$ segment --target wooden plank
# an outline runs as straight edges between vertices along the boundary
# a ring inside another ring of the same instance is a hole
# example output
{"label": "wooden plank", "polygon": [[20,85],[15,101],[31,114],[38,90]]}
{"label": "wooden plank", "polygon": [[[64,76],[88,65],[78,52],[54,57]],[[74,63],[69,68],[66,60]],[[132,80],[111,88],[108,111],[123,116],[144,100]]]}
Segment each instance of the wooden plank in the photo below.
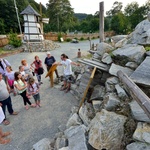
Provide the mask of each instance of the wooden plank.
{"label": "wooden plank", "polygon": [[109,70],[109,66],[103,63],[91,60],[87,59],[83,59],[83,61],[85,61],[89,63],[91,63],[95,65],[97,65],[103,68],[108,68]]}
{"label": "wooden plank", "polygon": [[125,85],[130,90],[131,94],[132,97],[133,95],[133,97],[141,107],[150,119],[150,100],[148,96],[132,81],[128,76],[121,71],[118,71],[117,74],[119,78]]}
{"label": "wooden plank", "polygon": [[50,78],[50,86],[53,87],[54,86],[53,75],[53,74],[56,69],[58,65],[53,65],[50,69],[48,73],[46,74],[45,78],[49,76]]}
{"label": "wooden plank", "polygon": [[[96,67],[94,67],[94,68],[91,75],[88,83],[83,95],[83,97],[80,103],[79,108],[80,109],[82,105],[84,102],[86,96],[89,88],[94,76],[96,71]],[[79,111],[80,110],[78,110],[78,111]]]}
{"label": "wooden plank", "polygon": [[78,60],[78,62],[91,66],[95,67],[103,71],[104,71],[108,72],[109,70],[108,66],[107,68],[106,68],[93,64],[82,60]]}

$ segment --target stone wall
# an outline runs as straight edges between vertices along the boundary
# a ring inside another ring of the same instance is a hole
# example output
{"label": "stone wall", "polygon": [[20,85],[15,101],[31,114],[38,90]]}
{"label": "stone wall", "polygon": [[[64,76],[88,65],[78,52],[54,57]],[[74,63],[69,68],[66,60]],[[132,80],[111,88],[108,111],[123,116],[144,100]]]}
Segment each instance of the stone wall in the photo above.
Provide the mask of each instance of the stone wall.
{"label": "stone wall", "polygon": [[8,42],[9,42],[7,37],[4,35],[3,37],[1,34],[0,39],[0,47],[2,47],[8,44]]}

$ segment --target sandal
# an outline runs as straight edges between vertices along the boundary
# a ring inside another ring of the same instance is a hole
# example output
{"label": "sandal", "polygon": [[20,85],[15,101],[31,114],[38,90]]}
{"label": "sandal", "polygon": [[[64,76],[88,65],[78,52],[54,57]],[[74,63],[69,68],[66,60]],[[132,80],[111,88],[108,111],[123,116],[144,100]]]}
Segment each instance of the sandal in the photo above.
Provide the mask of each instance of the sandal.
{"label": "sandal", "polygon": [[12,140],[10,139],[2,139],[1,137],[0,142],[0,144],[7,144]]}
{"label": "sandal", "polygon": [[5,119],[3,122],[4,125],[9,125],[11,123],[9,121]]}
{"label": "sandal", "polygon": [[10,115],[18,115],[18,112],[14,112]]}
{"label": "sandal", "polygon": [[68,89],[64,92],[67,93],[70,91],[70,88],[66,88]]}
{"label": "sandal", "polygon": [[2,137],[5,137],[11,134],[11,132],[6,132],[2,134]]}
{"label": "sandal", "polygon": [[63,87],[59,90],[62,91],[63,91],[67,89],[67,87]]}

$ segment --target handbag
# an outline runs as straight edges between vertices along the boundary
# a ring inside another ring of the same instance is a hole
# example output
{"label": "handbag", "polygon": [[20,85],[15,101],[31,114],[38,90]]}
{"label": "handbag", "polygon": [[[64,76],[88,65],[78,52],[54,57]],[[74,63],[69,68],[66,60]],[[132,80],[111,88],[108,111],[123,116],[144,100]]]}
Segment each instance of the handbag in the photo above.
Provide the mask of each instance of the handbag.
{"label": "handbag", "polygon": [[44,71],[43,67],[39,67],[37,71],[38,75],[42,75],[44,72]]}

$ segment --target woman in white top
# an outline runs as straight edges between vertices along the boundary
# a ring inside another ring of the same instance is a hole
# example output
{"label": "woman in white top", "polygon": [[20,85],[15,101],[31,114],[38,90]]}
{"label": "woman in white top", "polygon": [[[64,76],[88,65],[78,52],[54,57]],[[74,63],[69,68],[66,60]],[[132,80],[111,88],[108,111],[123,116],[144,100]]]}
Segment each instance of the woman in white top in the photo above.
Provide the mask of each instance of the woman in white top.
{"label": "woman in white top", "polygon": [[14,76],[15,78],[14,85],[18,91],[19,93],[23,98],[24,104],[27,111],[29,109],[27,103],[32,107],[35,107],[35,105],[30,102],[28,97],[27,94],[27,84],[23,78],[22,77],[21,73],[19,72],[15,72]]}
{"label": "woman in white top", "polygon": [[16,93],[16,92],[14,88],[14,70],[13,72],[11,66],[7,66],[6,69],[6,74],[5,72],[6,80],[6,81],[13,92],[15,97]]}

